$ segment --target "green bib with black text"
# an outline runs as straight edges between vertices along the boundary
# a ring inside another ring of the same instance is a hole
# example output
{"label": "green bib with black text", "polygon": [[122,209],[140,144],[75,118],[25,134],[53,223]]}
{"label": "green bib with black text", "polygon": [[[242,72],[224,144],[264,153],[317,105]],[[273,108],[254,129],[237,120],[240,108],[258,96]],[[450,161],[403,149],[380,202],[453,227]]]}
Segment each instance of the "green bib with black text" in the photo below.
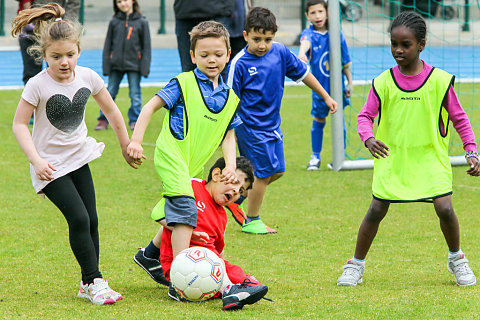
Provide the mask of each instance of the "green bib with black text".
{"label": "green bib with black text", "polygon": [[184,104],[183,115],[183,139],[179,139],[173,135],[170,125],[171,111],[167,112],[164,119],[162,130],[156,142],[154,160],[156,169],[162,181],[164,191],[163,195],[172,197],[179,196],[187,196],[194,197],[191,182],[192,177],[202,178],[204,166],[221,144],[238,106],[239,100],[232,89],[229,90],[225,104],[220,111],[214,112],[206,104],[194,73],[189,71],[178,75],[175,79],[178,84]]}
{"label": "green bib with black text", "polygon": [[372,187],[373,196],[378,199],[396,202],[421,201],[431,202],[434,198],[447,195],[452,193],[452,173],[450,161],[448,155],[449,135],[448,126],[449,122],[447,110],[441,105],[448,94],[449,86],[454,84],[454,76],[434,67],[423,84],[415,90],[406,91],[400,88],[395,80],[391,69],[384,72],[373,80],[373,88],[380,102],[379,122],[376,138],[384,143],[390,149],[388,157],[374,160],[374,171]]}

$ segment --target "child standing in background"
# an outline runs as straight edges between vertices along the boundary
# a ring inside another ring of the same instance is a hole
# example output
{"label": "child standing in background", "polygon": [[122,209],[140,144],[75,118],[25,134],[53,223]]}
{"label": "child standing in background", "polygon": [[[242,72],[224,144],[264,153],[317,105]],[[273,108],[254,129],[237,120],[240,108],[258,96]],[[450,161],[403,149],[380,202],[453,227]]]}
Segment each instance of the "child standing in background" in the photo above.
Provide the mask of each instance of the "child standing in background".
{"label": "child standing in background", "polygon": [[[141,76],[147,77],[149,75],[151,59],[151,41],[148,21],[141,14],[137,0],[113,0],[114,16],[109,25],[103,51],[103,74],[109,76],[108,85],[107,89],[114,101],[118,93],[120,84],[125,74],[127,74],[129,87],[129,96],[131,101],[131,105],[128,111],[129,127],[133,131],[136,122],[141,111],[142,103],[141,90],[140,86]],[[108,122],[101,110],[95,130],[106,130],[108,127]]]}
{"label": "child standing in background", "polygon": [[297,82],[302,81],[323,98],[331,112],[336,112],[337,104],[309,71],[308,65],[299,59],[284,45],[273,41],[277,30],[276,19],[272,12],[265,8],[255,7],[248,13],[243,34],[248,45],[234,57],[229,67],[227,84],[232,87],[235,92],[240,98],[240,104],[238,114],[244,123],[235,129],[239,151],[241,155],[249,159],[254,167],[255,179],[252,190],[248,191],[248,217],[242,212],[236,202],[236,208],[229,207],[235,218],[242,226],[242,231],[251,234],[261,234],[276,233],[276,230],[265,225],[260,218],[260,210],[267,186],[281,177],[285,171],[285,166],[283,144],[283,135],[280,129],[281,120],[280,115],[280,110],[286,76]]}
{"label": "child standing in background", "polygon": [[[38,8],[23,10],[13,21],[12,35],[17,36],[24,26],[34,22],[38,45],[34,45],[31,50],[44,58],[49,66],[28,81],[20,99],[13,122],[13,131],[20,146],[30,162],[31,179],[36,193],[43,193],[60,209],[68,223],[70,246],[81,268],[82,277],[78,297],[85,298],[98,305],[115,303],[123,297],[111,289],[99,270],[99,237],[94,185],[88,163],[101,156],[105,146],[87,135],[87,128],[84,120],[85,108],[88,98],[92,95],[111,122],[120,143],[124,158],[134,169],[141,161],[135,161],[127,155],[126,150],[129,140],[127,131],[121,114],[104,85],[102,78],[89,68],[77,66],[77,60],[80,54],[79,39],[83,29],[78,23],[62,19],[66,11],[57,4],[51,4]],[[35,115],[32,136],[29,131],[28,123],[33,111]]]}
{"label": "child standing in background", "polygon": [[[459,222],[452,205],[452,171],[448,153],[450,137],[448,128],[450,120],[461,138],[469,167],[466,173],[472,176],[480,176],[480,164],[473,131],[467,115],[461,106],[453,87],[455,77],[440,69],[431,66],[418,57],[426,45],[426,23],[420,15],[411,11],[406,11],[397,16],[393,21],[390,28],[392,54],[398,65],[385,71],[374,79],[366,102],[358,116],[358,132],[363,142],[375,159],[372,188],[373,198],[369,208],[359,228],[354,256],[343,268],[343,272],[336,284],[343,286],[353,286],[362,283],[366,256],[377,233],[380,223],[387,213],[391,203],[416,202],[433,202],[434,208],[440,221],[440,226],[448,247],[447,271],[455,275],[457,286],[471,286],[476,284],[476,278],[460,246]],[[374,120],[382,110],[375,137],[372,131]]]}
{"label": "child standing in background", "polygon": [[[302,31],[298,57],[306,62],[310,62],[311,72],[329,94],[330,92],[329,43],[327,1],[324,0],[306,0],[306,17],[311,23],[310,27]],[[330,110],[323,99],[316,93],[312,91],[312,107],[311,114],[313,118],[313,122],[311,130],[311,137],[312,155],[307,167],[308,171],[319,170],[321,159],[320,154],[322,149],[324,130],[326,118]],[[346,41],[342,32],[341,35],[341,60],[343,68],[343,75],[345,75],[348,83],[346,87],[344,81],[342,81],[343,93],[343,108],[350,104],[350,99],[352,87],[351,62]],[[344,124],[344,146],[345,148],[346,130]]]}

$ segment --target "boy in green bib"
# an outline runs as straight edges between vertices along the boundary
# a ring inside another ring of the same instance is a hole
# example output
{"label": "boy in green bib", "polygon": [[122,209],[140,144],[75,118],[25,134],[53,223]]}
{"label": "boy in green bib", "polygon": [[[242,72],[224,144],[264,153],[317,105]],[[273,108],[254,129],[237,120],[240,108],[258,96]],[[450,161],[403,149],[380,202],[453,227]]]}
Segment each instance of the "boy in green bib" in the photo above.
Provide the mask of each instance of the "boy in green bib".
{"label": "boy in green bib", "polygon": [[[167,225],[173,227],[172,236],[172,248],[174,257],[181,251],[189,247],[192,231],[196,227],[197,209],[191,184],[191,177],[202,178],[204,165],[221,144],[226,166],[222,171],[222,181],[236,182],[236,146],[233,128],[242,122],[235,114],[239,100],[233,91],[223,81],[220,74],[229,60],[230,54],[229,33],[222,24],[212,21],[199,23],[191,32],[191,61],[198,66],[194,71],[182,73],[173,79],[144,106],[137,121],[127,152],[135,159],[144,159],[142,142],[146,128],[154,112],[164,107],[168,110],[164,118],[162,130],[157,140],[154,157],[155,167],[162,181]],[[158,259],[157,247],[150,250],[148,246],[143,254],[154,261]]]}
{"label": "boy in green bib", "polygon": [[[441,229],[449,249],[447,264],[447,270],[455,276],[457,286],[471,286],[476,284],[476,278],[460,246],[459,222],[452,205],[452,171],[448,155],[450,120],[462,140],[469,168],[466,173],[472,176],[480,176],[480,164],[473,131],[467,116],[460,103],[453,88],[454,77],[446,72],[431,66],[419,58],[420,52],[424,49],[426,41],[426,23],[419,14],[410,11],[402,13],[394,19],[390,28],[391,40],[391,52],[398,65],[384,72],[374,79],[367,101],[358,116],[358,132],[364,143],[374,157],[374,170],[372,187],[373,199],[359,229],[354,257],[343,268],[343,272],[336,284],[343,286],[353,286],[362,283],[366,256],[375,237],[380,223],[387,213],[391,202],[432,202],[440,222]],[[378,116],[378,129],[374,137],[372,128],[374,119]]]}

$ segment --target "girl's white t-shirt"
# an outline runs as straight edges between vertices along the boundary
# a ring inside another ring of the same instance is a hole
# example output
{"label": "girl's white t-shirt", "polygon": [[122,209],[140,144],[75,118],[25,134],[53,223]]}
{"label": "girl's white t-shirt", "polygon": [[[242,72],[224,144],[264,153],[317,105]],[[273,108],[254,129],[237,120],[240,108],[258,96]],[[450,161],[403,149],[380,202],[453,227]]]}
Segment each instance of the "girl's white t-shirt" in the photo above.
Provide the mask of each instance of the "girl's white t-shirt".
{"label": "girl's white t-shirt", "polygon": [[[55,180],[81,167],[91,161],[101,156],[105,146],[102,142],[98,142],[91,137],[87,137],[87,128],[84,120],[86,104],[90,96],[98,94],[104,86],[104,82],[98,74],[86,67],[76,66],[74,80],[69,83],[60,83],[54,80],[45,69],[27,82],[22,94],[22,98],[35,107],[32,136],[33,142],[40,156],[51,163],[56,170],[52,173]],[[31,163],[30,170],[33,187],[37,193],[41,193],[42,189],[51,181],[40,180],[37,176]]]}

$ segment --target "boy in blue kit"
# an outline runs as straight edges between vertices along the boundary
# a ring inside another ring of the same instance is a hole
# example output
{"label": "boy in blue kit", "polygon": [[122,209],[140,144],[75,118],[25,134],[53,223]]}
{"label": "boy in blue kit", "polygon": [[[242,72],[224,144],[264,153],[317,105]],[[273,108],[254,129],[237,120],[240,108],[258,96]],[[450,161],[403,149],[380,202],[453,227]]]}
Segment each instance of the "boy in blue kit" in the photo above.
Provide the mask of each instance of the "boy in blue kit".
{"label": "boy in blue kit", "polygon": [[[305,5],[306,9],[306,17],[311,22],[311,26],[302,31],[298,57],[302,60],[310,64],[312,73],[325,89],[328,93],[330,90],[329,49],[328,17],[326,0],[307,0]],[[321,159],[320,155],[323,143],[323,135],[326,118],[330,110],[321,97],[312,91],[312,108],[311,113],[313,120],[311,131],[311,136],[312,156],[307,166],[307,170],[312,171],[319,170]],[[346,41],[344,36],[341,32],[341,60],[344,74],[348,83],[346,87],[344,81],[342,81],[343,91],[343,107],[349,106],[352,84],[352,77],[350,68],[351,62]],[[346,128],[344,124],[344,144],[345,146]]]}
{"label": "boy in blue kit", "polygon": [[[199,23],[191,32],[191,61],[198,66],[194,71],[181,73],[159,92],[143,107],[135,127],[127,152],[134,159],[144,159],[143,150],[141,145],[146,128],[154,112],[164,107],[168,110],[163,121],[163,127],[156,143],[154,159],[156,169],[162,181],[165,201],[165,212],[167,225],[173,227],[172,236],[172,248],[174,257],[181,251],[189,247],[192,232],[197,220],[197,209],[191,184],[191,177],[201,178],[205,164],[221,144],[226,166],[222,171],[222,181],[236,182],[236,151],[234,129],[241,121],[235,114],[239,102],[238,98],[231,89],[224,84],[220,74],[229,60],[230,50],[228,30],[221,24],[213,21]],[[150,254],[149,246],[144,254],[149,258],[158,259]]]}
{"label": "boy in blue kit", "polygon": [[267,185],[280,178],[285,173],[285,166],[283,146],[283,137],[280,127],[280,109],[284,88],[285,75],[297,82],[302,81],[324,99],[332,113],[336,112],[337,104],[309,71],[308,65],[295,56],[285,45],[273,42],[277,28],[275,16],[267,8],[255,7],[247,14],[245,29],[243,33],[247,46],[235,56],[229,67],[227,84],[232,87],[241,100],[238,112],[243,124],[235,128],[235,132],[240,153],[251,161],[255,169],[255,179],[252,190],[248,192],[248,216],[244,216],[244,221],[238,213],[240,208],[229,208],[236,217],[237,222],[242,223],[242,232],[257,234],[277,233],[275,229],[268,228],[261,220],[259,215],[261,206]]}

